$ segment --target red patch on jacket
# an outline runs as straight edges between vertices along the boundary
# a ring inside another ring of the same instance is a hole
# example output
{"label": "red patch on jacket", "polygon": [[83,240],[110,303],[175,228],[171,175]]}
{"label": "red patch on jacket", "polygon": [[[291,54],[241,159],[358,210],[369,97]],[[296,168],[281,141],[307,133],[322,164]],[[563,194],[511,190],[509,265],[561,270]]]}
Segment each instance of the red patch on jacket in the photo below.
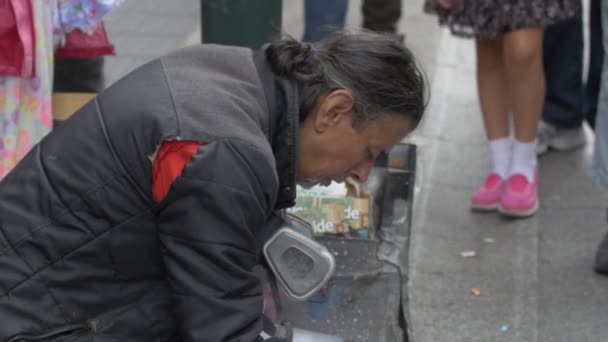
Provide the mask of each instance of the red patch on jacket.
{"label": "red patch on jacket", "polygon": [[158,203],[162,201],[168,193],[172,184],[178,176],[180,176],[185,166],[196,153],[199,147],[207,143],[191,141],[164,141],[160,147],[153,165],[152,175],[153,187],[152,193],[154,201]]}

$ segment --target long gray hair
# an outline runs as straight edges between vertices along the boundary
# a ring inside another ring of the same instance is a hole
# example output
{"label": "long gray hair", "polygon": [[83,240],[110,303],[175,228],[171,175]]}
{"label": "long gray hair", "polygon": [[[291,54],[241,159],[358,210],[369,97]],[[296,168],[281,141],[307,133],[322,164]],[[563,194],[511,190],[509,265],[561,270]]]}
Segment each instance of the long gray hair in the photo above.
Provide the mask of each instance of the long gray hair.
{"label": "long gray hair", "polygon": [[290,37],[285,37],[270,44],[266,50],[266,55],[275,73],[295,79],[299,85],[300,95],[300,120],[304,120],[314,107],[320,97],[336,89],[346,89],[351,91],[355,99],[355,118],[353,124],[359,126],[388,114],[397,114],[413,118],[416,124],[420,122],[427,102],[426,97],[427,82],[424,74],[416,62],[411,52],[401,43],[389,36],[365,31],[353,33],[342,31],[335,33],[328,38],[315,44],[301,43]]}

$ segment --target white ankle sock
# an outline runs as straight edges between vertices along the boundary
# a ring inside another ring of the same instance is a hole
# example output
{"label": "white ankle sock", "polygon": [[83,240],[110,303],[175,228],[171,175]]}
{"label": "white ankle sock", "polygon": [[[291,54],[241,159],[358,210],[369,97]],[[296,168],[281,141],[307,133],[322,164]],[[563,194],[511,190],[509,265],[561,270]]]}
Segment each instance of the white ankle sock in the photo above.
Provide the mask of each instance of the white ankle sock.
{"label": "white ankle sock", "polygon": [[497,174],[503,178],[503,179],[507,179],[510,174],[512,151],[513,142],[510,137],[501,138],[490,140],[490,148],[492,167],[492,172]]}
{"label": "white ankle sock", "polygon": [[529,143],[525,143],[515,140],[513,148],[513,162],[511,171],[511,175],[517,174],[521,174],[525,176],[530,183],[534,181],[535,172],[537,164],[536,141]]}

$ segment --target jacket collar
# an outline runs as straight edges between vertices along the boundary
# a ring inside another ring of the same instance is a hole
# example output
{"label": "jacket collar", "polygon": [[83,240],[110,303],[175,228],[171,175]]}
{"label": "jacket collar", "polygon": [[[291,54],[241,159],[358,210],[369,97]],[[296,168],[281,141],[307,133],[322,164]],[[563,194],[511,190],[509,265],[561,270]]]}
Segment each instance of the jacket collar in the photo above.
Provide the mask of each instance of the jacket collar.
{"label": "jacket collar", "polygon": [[263,87],[267,102],[269,115],[269,122],[268,137],[274,153],[279,181],[279,189],[275,209],[283,209],[295,205],[296,191],[297,147],[297,135],[299,119],[299,99],[297,86],[294,81],[275,75],[265,56],[264,49],[254,51],[253,58]]}

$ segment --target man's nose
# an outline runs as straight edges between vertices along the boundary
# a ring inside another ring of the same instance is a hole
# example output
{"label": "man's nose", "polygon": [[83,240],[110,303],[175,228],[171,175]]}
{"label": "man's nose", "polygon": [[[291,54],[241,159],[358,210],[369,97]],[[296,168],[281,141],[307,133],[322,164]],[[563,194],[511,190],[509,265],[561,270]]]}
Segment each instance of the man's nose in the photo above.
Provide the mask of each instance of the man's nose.
{"label": "man's nose", "polygon": [[350,175],[353,178],[359,183],[363,183],[367,180],[373,166],[373,160],[370,160],[363,162],[351,170]]}

